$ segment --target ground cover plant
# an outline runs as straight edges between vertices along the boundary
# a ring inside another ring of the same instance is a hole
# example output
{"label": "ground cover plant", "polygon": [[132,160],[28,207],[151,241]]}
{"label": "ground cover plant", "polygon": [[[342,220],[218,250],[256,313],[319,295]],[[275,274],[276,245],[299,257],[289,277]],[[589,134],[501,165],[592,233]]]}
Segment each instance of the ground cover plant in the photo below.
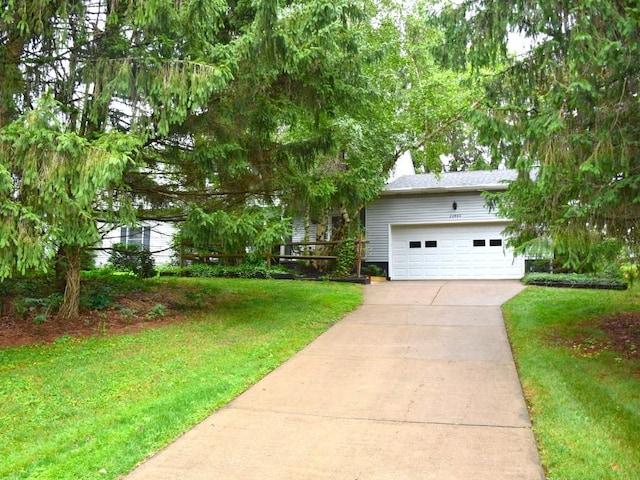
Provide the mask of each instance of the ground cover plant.
{"label": "ground cover plant", "polygon": [[564,289],[560,288],[530,287],[503,306],[505,318],[525,395],[529,404],[534,429],[548,480],[617,479],[636,480],[640,471],[640,320],[640,292],[637,287],[627,291]]}
{"label": "ground cover plant", "polygon": [[573,288],[607,289],[620,290],[625,290],[628,286],[628,282],[620,279],[609,277],[602,277],[591,275],[571,273],[565,273],[557,274],[536,272],[528,274],[522,279],[523,283],[527,285],[550,286]]}
{"label": "ground cover plant", "polygon": [[[131,320],[132,329],[118,328],[111,334],[110,325],[77,336],[72,331],[46,343],[0,348],[0,421],[3,427],[0,437],[0,478],[13,479],[101,479],[116,478],[128,472],[134,465],[227,402],[292,355],[361,302],[361,287],[350,284],[267,280],[180,278],[146,279],[144,291],[133,291],[132,296],[158,295],[160,300],[144,314],[131,307],[120,307],[120,315]],[[128,297],[113,295],[115,304]],[[113,309],[108,318],[116,318],[117,307]]]}
{"label": "ground cover plant", "polygon": [[161,275],[170,275],[183,276],[202,277],[206,278],[210,277],[241,278],[275,278],[287,275],[293,278],[293,276],[289,270],[279,265],[273,265],[268,269],[264,261],[257,264],[249,262],[245,262],[239,265],[199,264],[195,264],[184,267],[166,267],[161,270]]}

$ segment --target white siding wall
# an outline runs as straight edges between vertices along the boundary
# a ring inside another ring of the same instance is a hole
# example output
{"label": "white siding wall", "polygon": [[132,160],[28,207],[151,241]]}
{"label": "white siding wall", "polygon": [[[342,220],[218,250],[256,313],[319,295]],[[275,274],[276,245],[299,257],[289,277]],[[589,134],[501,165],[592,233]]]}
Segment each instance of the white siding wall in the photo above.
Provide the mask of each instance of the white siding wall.
{"label": "white siding wall", "polygon": [[[301,217],[296,217],[293,219],[292,238],[292,242],[303,242],[305,234],[304,223],[304,219]],[[317,224],[311,224],[309,230],[309,241],[313,242],[316,238],[317,228]]]}
{"label": "white siding wall", "polygon": [[[153,256],[156,265],[168,264],[173,260],[174,250],[170,248],[172,247],[173,236],[177,231],[173,224],[165,222],[147,222],[140,225],[151,227],[150,238],[150,251],[153,252]],[[119,227],[108,232],[103,239],[100,247],[107,248],[121,241],[121,231]],[[110,252],[97,250],[95,258],[95,262],[97,266],[104,266],[108,261]]]}
{"label": "white siding wall", "polygon": [[[388,262],[390,225],[410,225],[449,224],[495,222],[504,222],[504,219],[497,218],[493,212],[489,212],[484,200],[480,193],[459,192],[461,193],[422,195],[383,196],[376,200],[366,208],[366,235],[369,242],[366,260],[370,262]],[[453,210],[452,205],[455,200],[458,209]]]}

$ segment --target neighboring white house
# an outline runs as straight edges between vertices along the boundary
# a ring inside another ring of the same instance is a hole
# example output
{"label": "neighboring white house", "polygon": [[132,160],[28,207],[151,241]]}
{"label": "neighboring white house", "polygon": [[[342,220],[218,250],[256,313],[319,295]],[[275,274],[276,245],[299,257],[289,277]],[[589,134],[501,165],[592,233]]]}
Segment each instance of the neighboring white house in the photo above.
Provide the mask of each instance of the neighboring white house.
{"label": "neighboring white house", "polygon": [[509,222],[488,209],[480,192],[505,190],[508,186],[505,182],[516,179],[516,170],[493,170],[443,173],[438,176],[431,174],[405,175],[389,183],[379,198],[366,207],[365,224],[366,236],[369,243],[366,260],[383,268],[391,280],[425,279],[520,279],[524,274],[524,258],[514,256],[501,233]]}
{"label": "neighboring white house", "polygon": [[[109,248],[118,243],[133,244],[137,244],[153,253],[153,257],[156,265],[162,265],[171,263],[174,259],[175,253],[172,247],[173,241],[173,237],[177,230],[173,224],[168,222],[144,222],[136,227],[131,227],[127,226],[119,227],[107,232],[99,246],[101,248]],[[109,250],[96,250],[95,260],[96,266],[103,266],[109,261]]]}

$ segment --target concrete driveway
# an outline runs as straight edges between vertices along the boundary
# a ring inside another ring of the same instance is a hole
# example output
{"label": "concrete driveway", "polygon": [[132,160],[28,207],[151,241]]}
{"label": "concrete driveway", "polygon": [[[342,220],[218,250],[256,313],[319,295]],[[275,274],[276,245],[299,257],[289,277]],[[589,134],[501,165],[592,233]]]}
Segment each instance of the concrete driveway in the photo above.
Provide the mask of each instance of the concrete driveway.
{"label": "concrete driveway", "polygon": [[271,374],[131,473],[129,480],[194,479],[301,480],[316,479],[459,479],[463,480],[544,479],[499,306],[522,289],[518,281],[427,281],[423,282],[388,282],[366,286],[364,304]]}

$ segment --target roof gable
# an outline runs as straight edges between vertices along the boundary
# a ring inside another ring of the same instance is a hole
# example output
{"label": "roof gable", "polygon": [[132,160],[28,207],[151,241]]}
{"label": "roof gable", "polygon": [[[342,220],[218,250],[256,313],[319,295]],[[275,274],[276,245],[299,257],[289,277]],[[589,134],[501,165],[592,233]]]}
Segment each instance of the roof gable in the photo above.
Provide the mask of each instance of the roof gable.
{"label": "roof gable", "polygon": [[508,182],[517,179],[517,170],[485,170],[481,171],[449,172],[438,174],[428,174],[406,175],[388,184],[381,195],[389,195],[462,191],[473,191],[506,190]]}

